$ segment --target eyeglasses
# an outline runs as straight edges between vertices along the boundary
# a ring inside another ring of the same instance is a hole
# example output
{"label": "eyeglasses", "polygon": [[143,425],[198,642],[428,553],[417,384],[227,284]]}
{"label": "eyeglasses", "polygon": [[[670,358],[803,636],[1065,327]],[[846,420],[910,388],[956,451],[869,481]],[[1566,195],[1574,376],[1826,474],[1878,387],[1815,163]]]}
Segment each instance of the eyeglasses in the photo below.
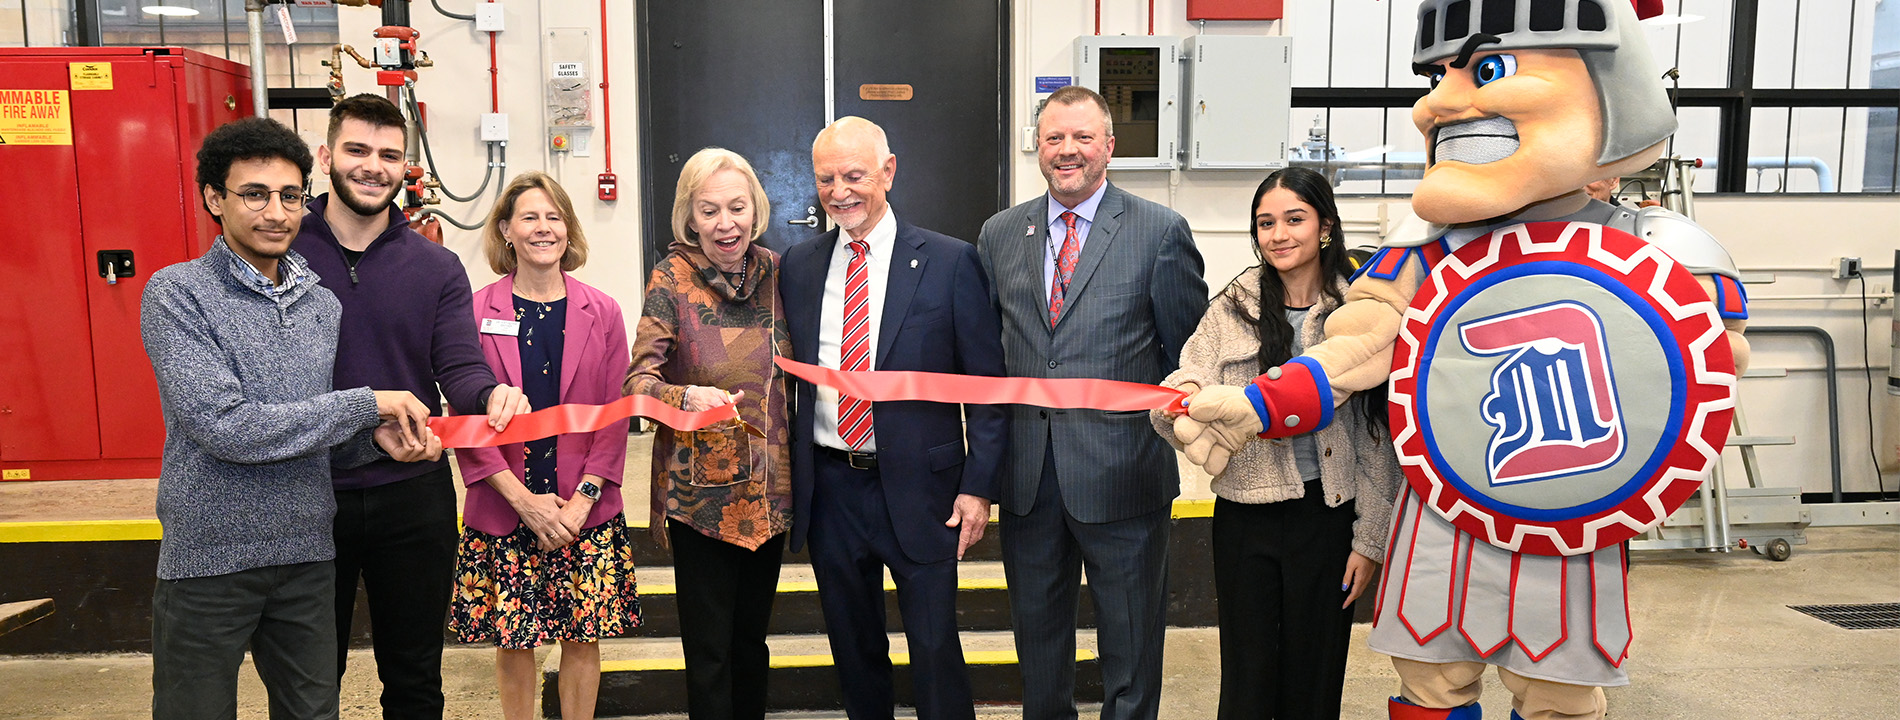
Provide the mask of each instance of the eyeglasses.
{"label": "eyeglasses", "polygon": [[217,184],[211,186],[223,193],[234,194],[241,198],[245,206],[253,211],[262,211],[267,207],[272,194],[278,195],[280,203],[286,210],[297,210],[303,207],[309,195],[301,190],[265,190],[257,189],[235,192]]}

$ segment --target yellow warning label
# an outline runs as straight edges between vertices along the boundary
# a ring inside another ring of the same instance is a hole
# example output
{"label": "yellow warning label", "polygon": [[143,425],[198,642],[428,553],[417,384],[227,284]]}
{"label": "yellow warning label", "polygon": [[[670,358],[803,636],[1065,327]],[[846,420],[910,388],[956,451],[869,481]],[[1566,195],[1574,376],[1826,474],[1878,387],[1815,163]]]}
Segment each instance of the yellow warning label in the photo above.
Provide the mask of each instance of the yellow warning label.
{"label": "yellow warning label", "polygon": [[34,90],[0,89],[0,145],[73,145],[68,90]]}
{"label": "yellow warning label", "polygon": [[0,479],[9,480],[30,480],[30,470],[26,469],[6,469],[0,471]]}
{"label": "yellow warning label", "polygon": [[106,61],[96,63],[69,63],[69,70],[72,90],[109,90],[113,89],[112,65]]}

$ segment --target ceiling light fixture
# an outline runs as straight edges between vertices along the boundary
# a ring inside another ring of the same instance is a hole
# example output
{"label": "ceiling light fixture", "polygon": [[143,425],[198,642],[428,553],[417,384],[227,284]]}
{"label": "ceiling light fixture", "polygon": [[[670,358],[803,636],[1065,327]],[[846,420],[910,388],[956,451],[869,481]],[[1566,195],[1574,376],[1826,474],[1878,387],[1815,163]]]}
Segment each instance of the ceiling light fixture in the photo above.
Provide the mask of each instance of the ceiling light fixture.
{"label": "ceiling light fixture", "polygon": [[170,6],[162,5],[149,5],[141,7],[142,12],[149,15],[180,17],[196,16],[200,14],[199,10],[187,7]]}

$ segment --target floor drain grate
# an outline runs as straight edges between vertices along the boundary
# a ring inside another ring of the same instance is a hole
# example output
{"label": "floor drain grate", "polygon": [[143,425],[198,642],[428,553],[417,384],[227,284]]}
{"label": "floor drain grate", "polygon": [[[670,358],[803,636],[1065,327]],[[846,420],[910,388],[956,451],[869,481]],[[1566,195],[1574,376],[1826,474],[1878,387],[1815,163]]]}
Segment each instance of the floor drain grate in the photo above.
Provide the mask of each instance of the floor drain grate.
{"label": "floor drain grate", "polygon": [[1900,603],[1872,603],[1868,604],[1823,605],[1787,606],[1792,609],[1845,629],[1900,629]]}

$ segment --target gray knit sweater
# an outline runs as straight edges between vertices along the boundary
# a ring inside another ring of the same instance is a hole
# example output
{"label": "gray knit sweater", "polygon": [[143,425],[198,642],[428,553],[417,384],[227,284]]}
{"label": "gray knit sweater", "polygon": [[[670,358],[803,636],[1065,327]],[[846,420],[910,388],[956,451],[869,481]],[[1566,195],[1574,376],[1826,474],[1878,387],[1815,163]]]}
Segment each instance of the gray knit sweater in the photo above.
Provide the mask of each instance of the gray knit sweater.
{"label": "gray knit sweater", "polygon": [[212,576],[262,567],[333,559],[332,520],[336,508],[329,475],[332,458],[345,467],[362,464],[379,456],[368,431],[378,424],[375,397],[369,388],[331,391],[331,378],[341,305],[293,251],[283,259],[280,273],[289,283],[274,294],[220,238],[203,257],[161,269],[152,276],[142,298],[141,333],[156,374],[167,432],[157,497],[157,514],[163,529],[157,572],[160,580]]}
{"label": "gray knit sweater", "polygon": [[[1403,479],[1391,442],[1373,436],[1355,408],[1341,406],[1335,412],[1332,424],[1312,434],[1317,446],[1325,504],[1334,508],[1352,499],[1358,516],[1353,526],[1353,550],[1373,560],[1383,562],[1393,503]],[[1243,272],[1212,301],[1195,332],[1183,346],[1179,368],[1160,383],[1171,388],[1186,384],[1244,386],[1264,371],[1259,367],[1257,330],[1230,307],[1229,298],[1236,296],[1249,313],[1257,315],[1260,309],[1259,288],[1261,265]],[[1258,504],[1295,499],[1304,496],[1304,482],[1296,466],[1294,443],[1287,439],[1253,440],[1232,457],[1222,474],[1213,479],[1211,489],[1217,496],[1234,502]],[[1323,339],[1323,324],[1338,305],[1323,293],[1299,330],[1303,346],[1310,347]],[[1157,409],[1150,416],[1158,434],[1178,448],[1172,417]]]}

